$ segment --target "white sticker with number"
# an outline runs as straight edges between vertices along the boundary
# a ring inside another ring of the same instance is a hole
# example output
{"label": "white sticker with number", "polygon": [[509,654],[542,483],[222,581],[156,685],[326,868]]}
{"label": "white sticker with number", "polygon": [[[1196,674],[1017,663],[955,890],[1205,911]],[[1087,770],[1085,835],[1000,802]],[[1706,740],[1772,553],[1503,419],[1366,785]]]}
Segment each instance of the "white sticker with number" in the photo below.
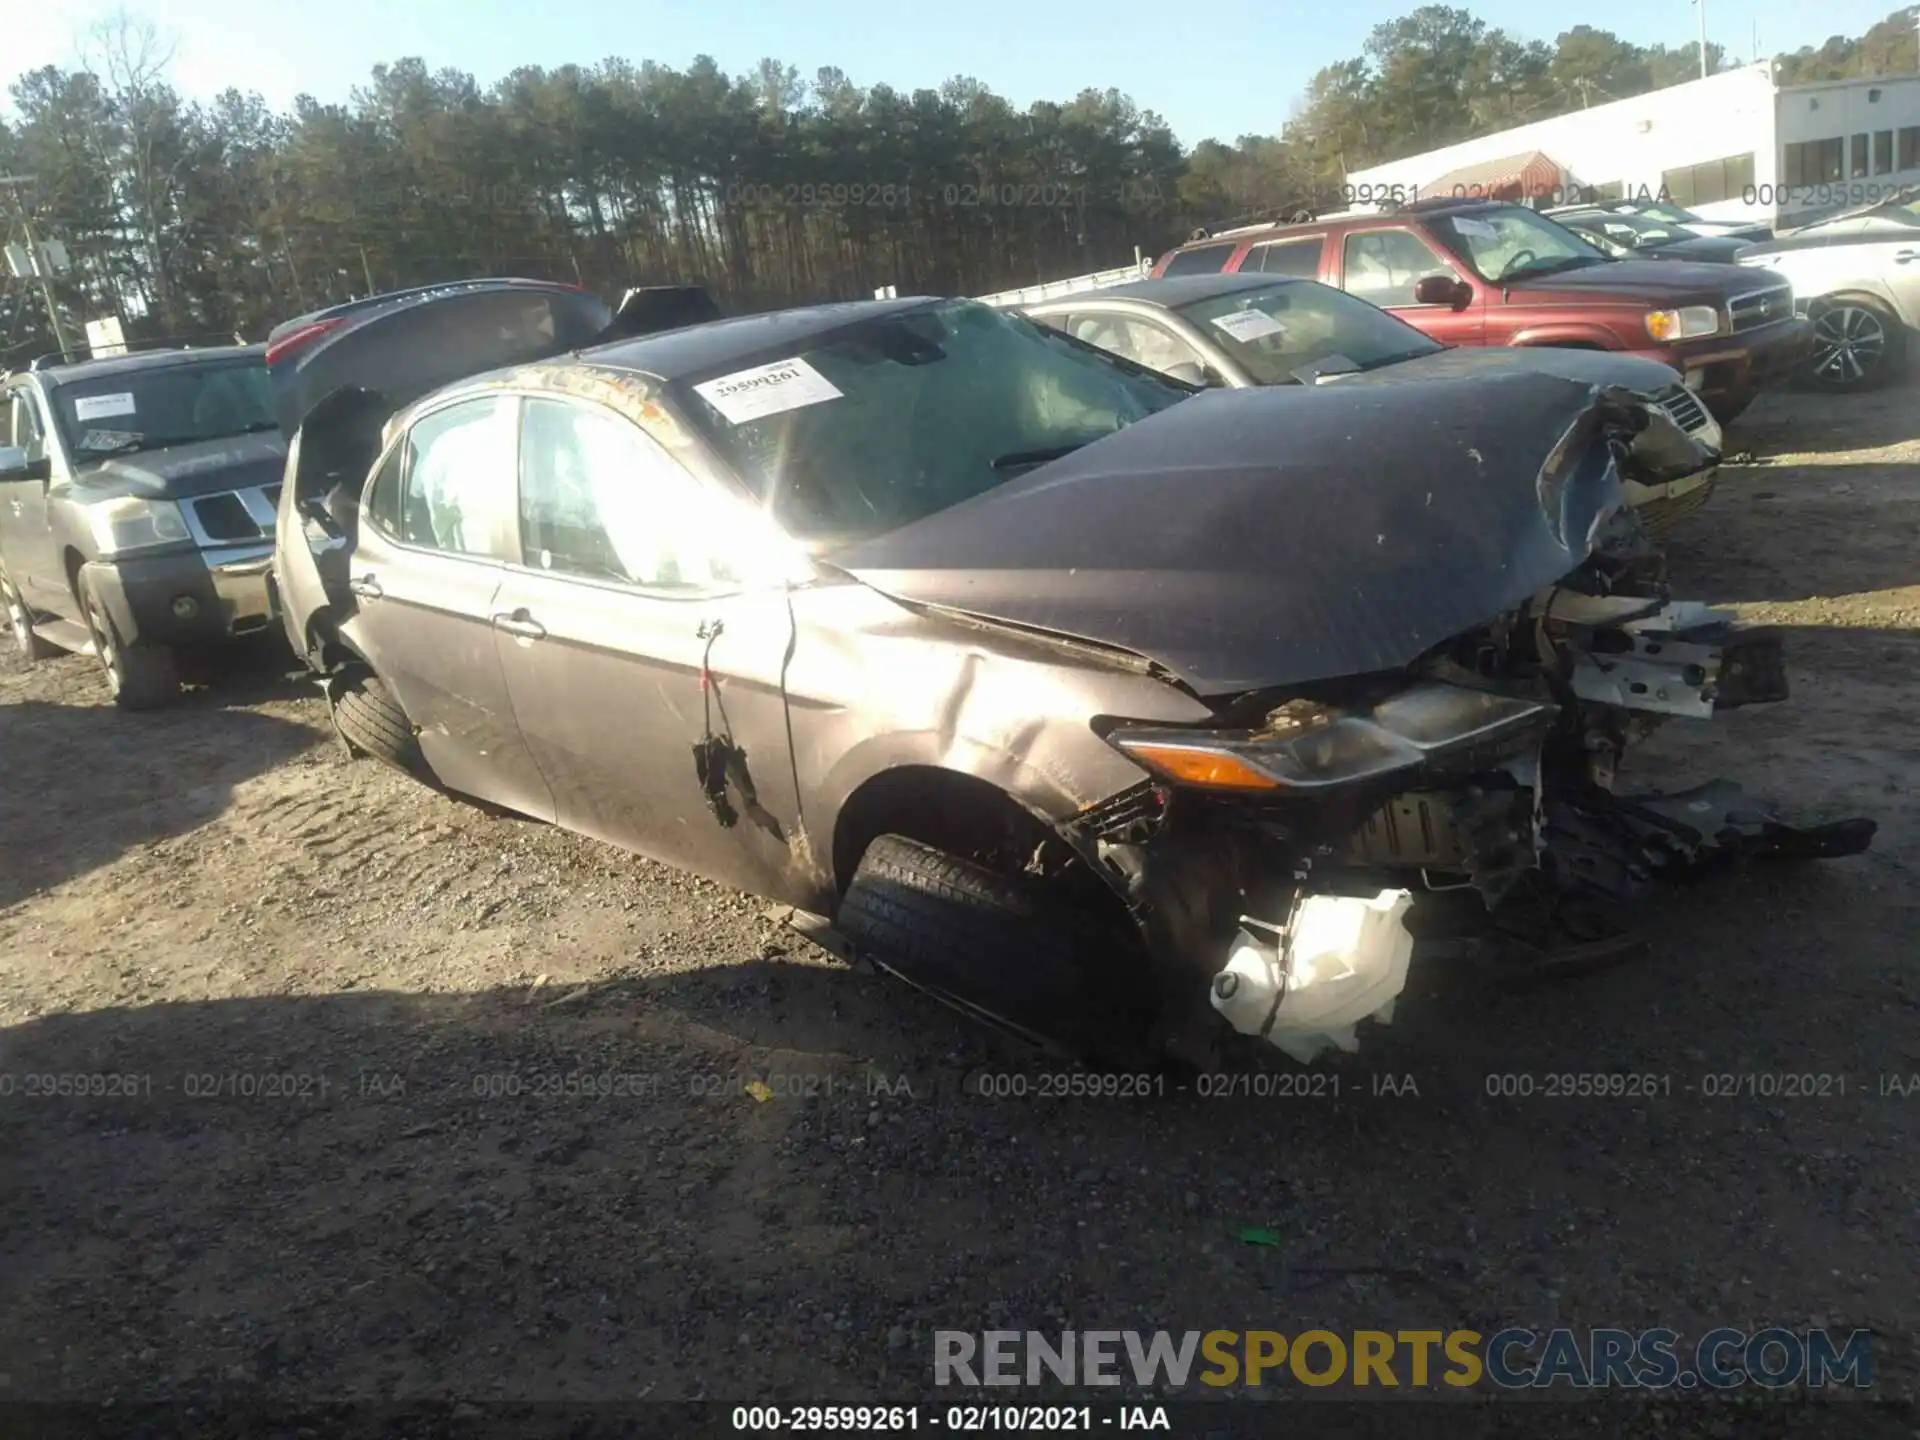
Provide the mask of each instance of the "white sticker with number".
{"label": "white sticker with number", "polygon": [[82,422],[132,415],[136,413],[134,396],[126,391],[107,395],[79,397],[74,401],[76,418]]}
{"label": "white sticker with number", "polygon": [[1265,312],[1255,309],[1248,309],[1213,318],[1211,323],[1238,341],[1246,342],[1269,336],[1285,334],[1287,327],[1280,321]]}
{"label": "white sticker with number", "polygon": [[1498,238],[1498,229],[1488,222],[1472,218],[1463,217],[1453,220],[1454,230],[1459,234],[1481,238],[1493,239]]}
{"label": "white sticker with number", "polygon": [[841,397],[843,393],[802,358],[796,357],[724,376],[695,386],[696,391],[734,425]]}

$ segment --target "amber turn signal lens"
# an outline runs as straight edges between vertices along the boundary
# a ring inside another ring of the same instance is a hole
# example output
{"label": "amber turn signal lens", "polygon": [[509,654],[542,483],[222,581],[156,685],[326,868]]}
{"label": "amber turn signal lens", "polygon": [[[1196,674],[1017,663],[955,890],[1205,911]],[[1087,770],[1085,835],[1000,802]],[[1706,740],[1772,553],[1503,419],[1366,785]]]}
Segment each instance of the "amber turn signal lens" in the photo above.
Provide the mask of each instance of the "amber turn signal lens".
{"label": "amber turn signal lens", "polygon": [[1130,755],[1180,784],[1202,788],[1250,791],[1267,791],[1281,788],[1278,782],[1233,755],[1216,751],[1147,743],[1123,743],[1122,748]]}

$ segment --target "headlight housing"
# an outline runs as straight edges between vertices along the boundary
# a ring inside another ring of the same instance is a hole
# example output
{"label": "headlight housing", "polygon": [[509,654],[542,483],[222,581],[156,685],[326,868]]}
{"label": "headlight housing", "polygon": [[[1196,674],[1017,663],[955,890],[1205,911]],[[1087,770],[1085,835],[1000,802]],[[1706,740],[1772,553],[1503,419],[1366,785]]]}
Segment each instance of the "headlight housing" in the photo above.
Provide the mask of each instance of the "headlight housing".
{"label": "headlight housing", "polygon": [[1497,753],[1508,743],[1543,729],[1556,712],[1552,705],[1436,682],[1417,684],[1362,714],[1312,707],[1310,712],[1290,715],[1287,706],[1275,711],[1261,730],[1243,731],[1123,726],[1109,733],[1107,741],[1165,783],[1220,794],[1305,798],[1359,782],[1381,780],[1456,755]]}
{"label": "headlight housing", "polygon": [[1647,331],[1654,340],[1665,343],[1714,335],[1722,329],[1721,312],[1716,306],[1698,305],[1672,309],[1649,311],[1644,318]]}
{"label": "headlight housing", "polygon": [[112,555],[176,544],[190,539],[190,533],[177,504],[170,500],[151,500],[138,497],[123,497],[87,506],[86,513],[96,545],[103,555]]}

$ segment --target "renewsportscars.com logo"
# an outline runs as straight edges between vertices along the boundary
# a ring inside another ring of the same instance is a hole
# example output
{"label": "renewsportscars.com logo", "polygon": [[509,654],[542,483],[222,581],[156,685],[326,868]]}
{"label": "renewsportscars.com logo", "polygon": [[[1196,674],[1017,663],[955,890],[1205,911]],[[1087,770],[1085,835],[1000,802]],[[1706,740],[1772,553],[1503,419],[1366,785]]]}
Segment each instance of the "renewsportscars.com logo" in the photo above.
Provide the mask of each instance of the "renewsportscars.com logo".
{"label": "renewsportscars.com logo", "polygon": [[1873,1384],[1869,1331],[1854,1330],[1842,1337],[1824,1330],[1716,1328],[1688,1344],[1671,1328],[1642,1331],[1507,1328],[1488,1335],[1473,1330],[1306,1331],[1291,1336],[1269,1330],[1157,1331],[935,1331],[934,1378],[937,1386],[1149,1385],[1226,1387],[1294,1384],[1311,1387],[1389,1388],[1614,1389],[1866,1388]]}

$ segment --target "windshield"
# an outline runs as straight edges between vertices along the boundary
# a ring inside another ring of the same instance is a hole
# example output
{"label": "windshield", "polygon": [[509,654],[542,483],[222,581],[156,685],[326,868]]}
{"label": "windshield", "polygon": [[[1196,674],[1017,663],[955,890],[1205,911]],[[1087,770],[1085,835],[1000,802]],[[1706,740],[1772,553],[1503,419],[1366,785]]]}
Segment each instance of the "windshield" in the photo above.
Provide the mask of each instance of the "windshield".
{"label": "windshield", "polygon": [[263,359],[256,355],[237,361],[160,365],[59,384],[53,391],[54,404],[71,450],[78,459],[172,446],[276,429],[269,377]]}
{"label": "windshield", "polygon": [[1606,262],[1609,258],[1595,245],[1554,221],[1522,207],[1505,206],[1457,214],[1437,214],[1430,223],[1436,236],[1466,262],[1481,278],[1490,282],[1527,278]]}
{"label": "windshield", "polygon": [[1445,348],[1414,328],[1367,303],[1313,281],[1301,281],[1223,295],[1183,307],[1180,312],[1260,384],[1297,383],[1294,372],[1328,359],[1342,357],[1364,371]]}
{"label": "windshield", "polygon": [[1194,394],[1193,388],[1157,379],[1013,314],[964,300],[891,314],[823,335],[795,354],[676,387],[682,404],[789,533],[804,540],[838,545],[882,534],[986,492],[1031,468],[1118,430]]}

